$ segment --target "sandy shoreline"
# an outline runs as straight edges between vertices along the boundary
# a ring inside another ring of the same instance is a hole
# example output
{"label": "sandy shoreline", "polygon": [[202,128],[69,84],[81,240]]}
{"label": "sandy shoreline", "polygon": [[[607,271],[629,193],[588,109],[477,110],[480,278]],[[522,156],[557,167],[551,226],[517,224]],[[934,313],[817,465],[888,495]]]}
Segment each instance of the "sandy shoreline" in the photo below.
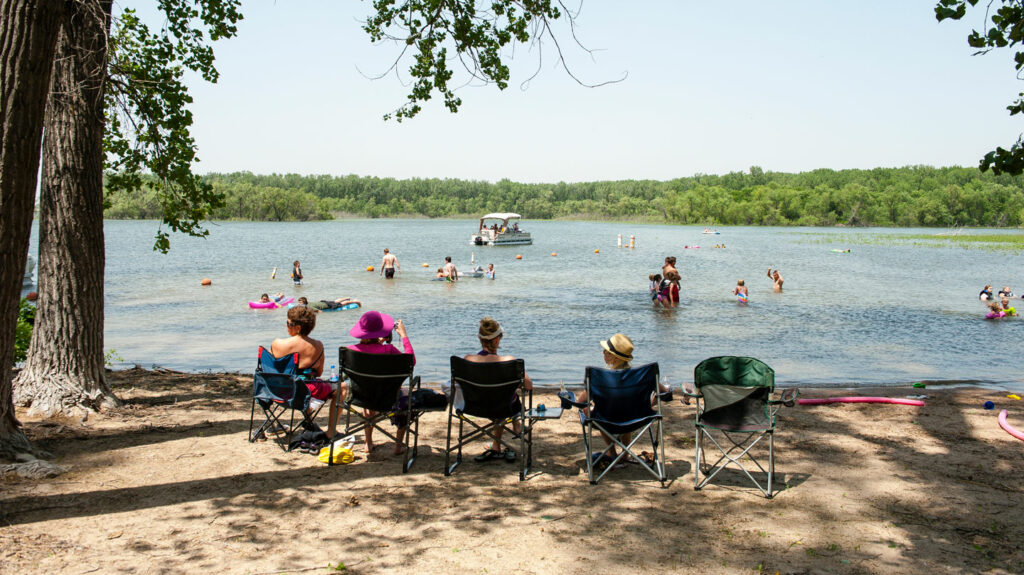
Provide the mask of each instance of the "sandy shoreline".
{"label": "sandy shoreline", "polygon": [[[465,462],[451,478],[442,476],[445,416],[427,413],[421,421],[421,457],[405,476],[387,444],[368,456],[358,447],[356,463],[329,469],[308,455],[284,452],[272,443],[246,443],[252,376],[231,374],[190,374],[128,370],[111,373],[110,380],[126,406],[82,421],[43,422],[20,414],[30,437],[72,470],[52,480],[26,480],[9,476],[0,481],[0,573],[223,572],[233,573],[328,572],[327,566],[345,563],[347,573],[440,571],[538,573],[702,572],[707,573],[1018,573],[1024,571],[1022,492],[1024,443],[1007,435],[995,422],[999,407],[1010,409],[1010,421],[1024,428],[1024,404],[996,390],[962,387],[856,389],[857,395],[928,395],[925,408],[887,405],[840,405],[783,409],[777,435],[777,482],[785,487],[770,501],[731,476],[694,492],[692,409],[677,401],[665,409],[669,484],[664,489],[634,466],[614,471],[597,487],[586,482],[579,425],[574,412],[535,429],[535,468],[526,482],[519,482],[512,464]],[[804,397],[850,394],[849,390],[805,388]],[[554,396],[539,394],[535,401],[556,404]],[[983,410],[985,400],[995,401],[997,411]]]}

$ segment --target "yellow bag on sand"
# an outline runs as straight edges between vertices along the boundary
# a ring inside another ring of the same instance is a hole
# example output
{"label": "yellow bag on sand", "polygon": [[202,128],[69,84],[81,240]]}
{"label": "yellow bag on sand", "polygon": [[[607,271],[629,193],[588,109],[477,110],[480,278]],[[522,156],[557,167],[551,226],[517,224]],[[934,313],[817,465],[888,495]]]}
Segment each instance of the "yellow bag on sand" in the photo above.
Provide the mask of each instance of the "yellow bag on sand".
{"label": "yellow bag on sand", "polygon": [[[333,454],[333,459],[332,463],[337,464],[349,464],[353,462],[355,457],[351,447],[347,446],[335,447]],[[330,445],[321,449],[318,456],[319,461],[326,464],[331,457],[331,450]]]}

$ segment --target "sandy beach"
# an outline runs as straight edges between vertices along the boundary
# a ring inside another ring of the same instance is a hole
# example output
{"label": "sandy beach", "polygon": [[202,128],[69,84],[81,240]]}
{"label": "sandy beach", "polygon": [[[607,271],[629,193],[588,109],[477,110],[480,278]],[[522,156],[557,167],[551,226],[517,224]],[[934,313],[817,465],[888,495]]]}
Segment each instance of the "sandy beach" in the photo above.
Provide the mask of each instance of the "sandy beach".
{"label": "sandy beach", "polygon": [[[283,452],[274,442],[247,443],[252,376],[228,374],[189,374],[133,369],[108,375],[124,407],[83,420],[44,421],[19,414],[29,437],[70,470],[54,479],[29,480],[9,475],[0,480],[0,573],[388,573],[439,572],[492,573],[1019,573],[1024,571],[1022,492],[1024,445],[997,426],[997,411],[1005,406],[1018,427],[1024,427],[1024,402],[1006,398],[1007,393],[979,388],[857,390],[856,394],[927,395],[926,406],[867,405],[799,406],[782,410],[776,439],[778,495],[768,501],[733,473],[695,492],[693,408],[677,401],[665,408],[669,484],[664,488],[635,466],[614,471],[596,487],[587,483],[579,422],[574,412],[535,428],[534,470],[522,483],[511,464],[465,462],[450,478],[442,476],[445,415],[430,412],[422,418],[420,456],[410,473],[403,475],[388,443],[368,455],[357,445],[354,464],[329,468],[307,454]],[[843,394],[840,390],[811,390],[804,397]],[[556,405],[554,396],[538,395],[535,401]],[[982,409],[986,399],[998,404],[994,412]]]}

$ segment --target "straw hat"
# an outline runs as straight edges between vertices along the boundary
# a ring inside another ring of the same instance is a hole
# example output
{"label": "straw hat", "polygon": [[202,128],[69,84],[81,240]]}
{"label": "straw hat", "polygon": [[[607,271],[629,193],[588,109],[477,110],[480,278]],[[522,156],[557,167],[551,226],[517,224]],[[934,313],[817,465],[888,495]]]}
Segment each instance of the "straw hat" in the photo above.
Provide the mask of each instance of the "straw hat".
{"label": "straw hat", "polygon": [[623,334],[618,333],[606,340],[602,340],[600,344],[603,349],[619,359],[629,362],[633,359],[632,353],[634,349],[634,345],[630,338]]}

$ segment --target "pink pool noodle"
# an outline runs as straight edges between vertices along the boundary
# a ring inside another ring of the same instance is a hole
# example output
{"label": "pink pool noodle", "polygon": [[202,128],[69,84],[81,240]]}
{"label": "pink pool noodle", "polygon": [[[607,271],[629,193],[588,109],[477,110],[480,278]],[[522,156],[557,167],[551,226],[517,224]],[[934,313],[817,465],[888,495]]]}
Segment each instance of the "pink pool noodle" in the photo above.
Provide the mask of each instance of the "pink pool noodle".
{"label": "pink pool noodle", "polygon": [[998,416],[998,423],[1004,430],[1012,436],[1023,441],[1024,441],[1024,433],[1011,426],[1006,420],[1007,410],[1003,409]]}
{"label": "pink pool noodle", "polygon": [[866,397],[855,396],[851,397],[839,397],[808,399],[800,399],[796,402],[801,405],[819,405],[837,403],[873,403],[892,404],[916,406],[923,406],[925,402],[920,400],[880,397]]}

